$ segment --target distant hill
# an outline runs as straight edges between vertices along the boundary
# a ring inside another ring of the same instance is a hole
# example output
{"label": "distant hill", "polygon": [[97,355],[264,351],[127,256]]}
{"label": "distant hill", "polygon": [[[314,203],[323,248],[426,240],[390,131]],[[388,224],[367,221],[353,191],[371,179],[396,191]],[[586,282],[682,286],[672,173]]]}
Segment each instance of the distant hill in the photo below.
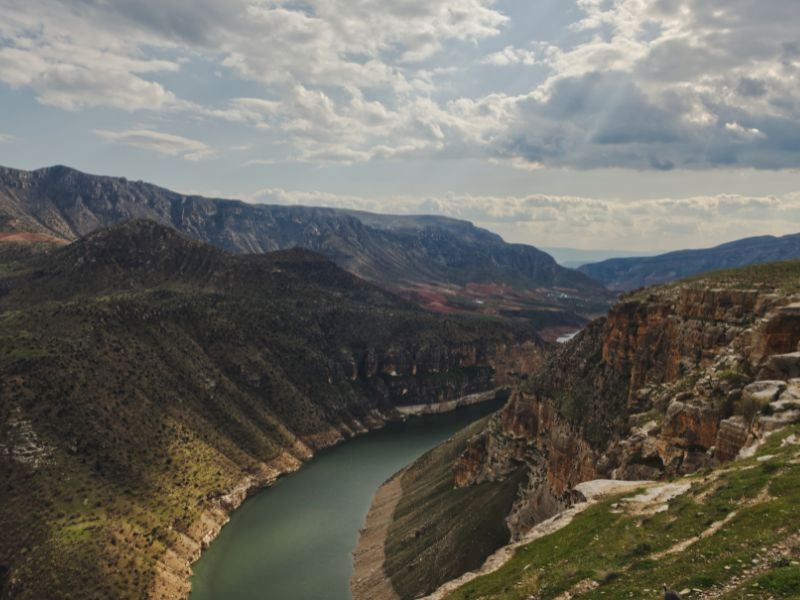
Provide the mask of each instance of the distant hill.
{"label": "distant hill", "polygon": [[543,247],[541,249],[549,254],[561,265],[568,268],[576,269],[586,264],[598,262],[614,258],[622,258],[648,256],[652,256],[658,254],[658,252],[652,252],[648,253],[629,251],[624,250],[580,249],[561,247]]}
{"label": "distant hill", "polygon": [[646,286],[664,283],[707,272],[751,265],[792,259],[800,257],[800,234],[792,234],[781,237],[765,236],[748,238],[705,249],[687,250],[672,252],[651,257],[617,258],[581,266],[579,270],[590,277],[605,284],[608,289],[616,291],[627,291]]}
{"label": "distant hill", "polygon": [[186,583],[185,565],[196,547],[247,490],[295,468],[313,452],[394,418],[397,405],[439,402],[494,388],[515,348],[526,362],[539,351],[535,338],[506,321],[479,316],[432,314],[344,271],[321,255],[300,248],[261,255],[234,255],[149,221],[130,221],[57,248],[10,242],[0,245],[0,532],[0,598],[178,598],[153,588],[161,582]]}
{"label": "distant hill", "polygon": [[134,218],[145,218],[170,226],[194,238],[236,253],[257,253],[300,247],[320,252],[346,270],[438,312],[464,311],[525,317],[542,325],[574,325],[584,315],[602,312],[611,299],[602,286],[582,273],[559,266],[551,256],[531,246],[505,243],[499,236],[465,221],[435,216],[396,216],[314,207],[248,204],[244,202],[182,195],[150,184],[118,178],[89,175],[66,167],[58,166],[29,172],[0,167],[0,231],[30,232],[70,241],[95,230]]}

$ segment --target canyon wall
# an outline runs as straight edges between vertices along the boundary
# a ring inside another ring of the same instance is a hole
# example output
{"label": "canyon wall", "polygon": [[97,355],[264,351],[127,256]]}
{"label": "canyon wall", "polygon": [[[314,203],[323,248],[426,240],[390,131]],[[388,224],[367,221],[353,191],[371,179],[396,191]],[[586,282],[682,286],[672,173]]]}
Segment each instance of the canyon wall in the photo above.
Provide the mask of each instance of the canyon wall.
{"label": "canyon wall", "polygon": [[683,474],[733,458],[743,447],[792,413],[797,387],[791,378],[800,375],[800,355],[795,354],[800,338],[800,308],[789,295],[749,290],[678,288],[623,299],[604,319],[596,321],[571,342],[554,352],[531,380],[517,390],[501,413],[475,438],[453,467],[456,487],[501,480],[521,463],[528,466],[529,477],[507,520],[513,537],[569,505],[575,498],[574,485],[596,478],[652,479]]}
{"label": "canyon wall", "polygon": [[[579,483],[597,479],[644,480],[678,476],[733,459],[743,449],[783,425],[800,419],[800,378],[800,309],[796,296],[763,285],[755,289],[692,283],[649,290],[625,296],[604,318],[593,321],[572,341],[552,348],[526,380],[514,390],[507,405],[464,443],[464,450],[450,463],[450,490],[440,494],[459,498],[457,490],[505,490],[515,481],[514,501],[504,515],[508,538],[518,540],[534,526],[583,498],[575,489]],[[448,579],[447,574],[418,570],[414,564],[398,565],[397,557],[388,555],[385,572],[404,599],[429,594]],[[462,515],[453,510],[442,517],[450,523],[436,525],[448,532],[448,539],[471,539]],[[436,560],[444,562],[465,552],[468,547],[439,541]],[[403,514],[403,521],[424,528],[429,519],[420,509],[417,514]],[[397,545],[390,533],[386,548]],[[411,557],[425,548],[406,550]],[[497,515],[486,516],[487,523]]]}

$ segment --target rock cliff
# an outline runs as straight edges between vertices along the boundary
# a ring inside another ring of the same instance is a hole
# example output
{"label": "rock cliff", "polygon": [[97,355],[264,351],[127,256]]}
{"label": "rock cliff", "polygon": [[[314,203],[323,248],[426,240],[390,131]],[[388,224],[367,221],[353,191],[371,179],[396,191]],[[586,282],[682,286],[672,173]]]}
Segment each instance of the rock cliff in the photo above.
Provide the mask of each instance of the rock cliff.
{"label": "rock cliff", "polygon": [[[800,262],[755,271],[733,272],[706,279],[639,292],[623,298],[604,318],[594,321],[571,341],[553,350],[529,379],[515,390],[506,406],[482,430],[467,441],[465,449],[452,465],[452,484],[458,489],[495,484],[499,485],[527,473],[505,519],[511,539],[519,539],[534,526],[580,500],[576,485],[598,479],[651,480],[683,475],[728,461],[775,429],[800,420],[796,399],[800,390],[800,303],[796,285]],[[442,580],[420,578],[418,587],[406,595],[430,593]],[[456,547],[441,552],[459,552]]]}
{"label": "rock cliff", "polygon": [[[455,484],[462,486],[501,479],[521,462],[529,466],[529,480],[508,519],[512,533],[517,535],[571,503],[571,490],[579,483],[597,478],[652,479],[689,473],[734,458],[744,446],[775,426],[794,417],[794,402],[800,382],[790,378],[797,373],[800,357],[796,352],[800,336],[800,306],[792,295],[761,291],[680,287],[624,300],[551,357],[529,382],[521,387],[482,435],[472,440],[468,449],[454,466]],[[766,377],[783,377],[784,381],[759,381]]]}

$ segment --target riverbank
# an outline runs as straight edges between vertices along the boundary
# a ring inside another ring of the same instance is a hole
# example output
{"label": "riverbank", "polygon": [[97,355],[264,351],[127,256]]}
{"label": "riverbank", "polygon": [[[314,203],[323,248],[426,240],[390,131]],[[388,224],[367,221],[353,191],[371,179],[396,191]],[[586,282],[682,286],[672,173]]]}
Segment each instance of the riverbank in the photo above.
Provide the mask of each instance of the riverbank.
{"label": "riverbank", "polygon": [[287,452],[283,453],[269,464],[264,463],[259,475],[246,477],[226,494],[211,503],[185,534],[179,534],[177,542],[166,551],[156,566],[156,573],[148,596],[153,600],[183,600],[189,596],[191,589],[192,564],[199,560],[202,553],[217,536],[230,519],[230,515],[251,495],[274,484],[281,476],[294,472],[302,466],[303,462],[314,455],[305,446],[307,453],[303,459]]}
{"label": "riverbank", "polygon": [[[380,487],[375,496],[364,526],[354,557],[354,573],[350,583],[354,600],[401,600],[385,570],[385,545],[394,516],[394,511],[403,496],[401,481],[405,468]],[[637,481],[596,480],[579,484],[575,489],[584,496],[585,500],[554,516],[536,525],[521,539],[503,546],[490,555],[479,569],[468,572],[443,584],[434,592],[426,596],[421,600],[444,600],[448,594],[476,578],[500,570],[513,556],[517,549],[569,525],[576,516],[598,502],[602,497],[654,486],[655,482]]]}
{"label": "riverbank", "polygon": [[454,400],[431,404],[426,404],[403,406],[397,407],[397,411],[405,417],[412,416],[418,416],[450,412],[459,408],[472,405],[491,401],[499,397],[504,392],[504,388],[496,388],[496,389],[469,395]]}
{"label": "riverbank", "polygon": [[[298,441],[295,446],[268,463],[263,464],[257,474],[247,476],[223,496],[212,501],[186,533],[179,534],[177,541],[164,553],[157,566],[154,581],[150,588],[149,597],[154,600],[182,600],[188,597],[191,591],[192,566],[230,520],[231,515],[247,498],[272,485],[282,477],[296,471],[316,454],[308,446]],[[362,434],[381,429],[388,423],[404,420],[410,416],[418,414],[439,414],[453,411],[460,407],[494,401],[497,396],[497,390],[480,394],[475,394],[459,399],[434,405],[429,412],[403,412],[395,409],[390,413],[374,412],[367,422],[352,424],[315,441],[320,442],[319,450],[328,449]],[[476,396],[480,396],[481,400],[476,401]]]}
{"label": "riverbank", "polygon": [[396,474],[380,487],[374,498],[360,533],[358,545],[353,553],[354,563],[353,574],[350,581],[350,585],[354,600],[371,600],[377,598],[384,600],[400,600],[384,571],[385,553],[385,545],[393,515],[403,493],[401,481],[405,469]]}
{"label": "riverbank", "polygon": [[[377,598],[412,598],[434,590],[442,583],[481,566],[487,555],[507,543],[510,534],[504,519],[512,506],[521,478],[512,473],[500,488],[484,485],[454,488],[451,465],[465,450],[470,439],[487,424],[488,416],[459,431],[405,468],[377,489],[356,546],[351,591],[353,600],[373,600]],[[451,527],[452,520],[444,517],[448,514],[458,514],[459,527]]]}

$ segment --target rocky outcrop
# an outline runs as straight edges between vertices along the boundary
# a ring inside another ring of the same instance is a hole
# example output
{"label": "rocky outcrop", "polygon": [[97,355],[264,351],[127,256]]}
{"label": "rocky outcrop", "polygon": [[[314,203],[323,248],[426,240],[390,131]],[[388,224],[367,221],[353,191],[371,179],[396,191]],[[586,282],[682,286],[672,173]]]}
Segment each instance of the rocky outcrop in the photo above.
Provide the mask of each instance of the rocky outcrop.
{"label": "rocky outcrop", "polygon": [[[454,484],[461,487],[502,480],[520,464],[526,465],[529,480],[521,488],[507,522],[515,538],[572,503],[576,484],[596,478],[652,479],[689,473],[736,457],[743,448],[777,427],[800,420],[800,389],[790,380],[799,362],[794,352],[800,340],[800,312],[790,296],[760,291],[679,287],[623,300],[602,320],[596,322],[546,359],[542,368],[514,394],[505,408],[482,433],[475,437],[453,467]],[[778,380],[757,380],[766,373]]]}

